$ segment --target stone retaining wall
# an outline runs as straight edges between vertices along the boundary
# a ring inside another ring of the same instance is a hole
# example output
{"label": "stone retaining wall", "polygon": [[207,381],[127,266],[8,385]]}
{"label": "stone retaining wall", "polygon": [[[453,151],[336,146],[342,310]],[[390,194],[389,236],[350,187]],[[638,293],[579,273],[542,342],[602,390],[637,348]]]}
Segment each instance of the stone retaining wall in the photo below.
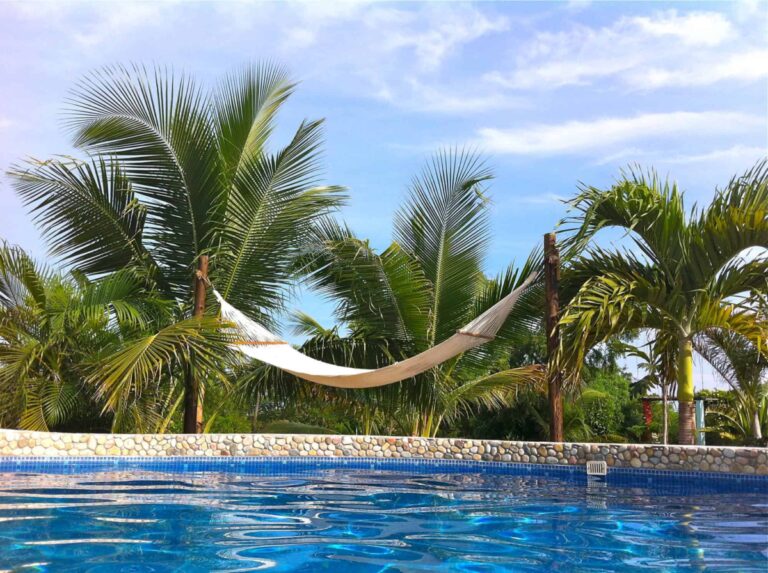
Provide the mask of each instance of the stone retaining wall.
{"label": "stone retaining wall", "polygon": [[272,434],[132,435],[51,433],[11,430],[0,430],[0,456],[298,456],[338,456],[392,458],[428,458],[572,465],[583,465],[589,460],[606,460],[609,467],[628,467],[649,469],[724,472],[768,475],[768,449],[761,448],[566,443],[528,442],[435,438],[368,436],[284,435]]}

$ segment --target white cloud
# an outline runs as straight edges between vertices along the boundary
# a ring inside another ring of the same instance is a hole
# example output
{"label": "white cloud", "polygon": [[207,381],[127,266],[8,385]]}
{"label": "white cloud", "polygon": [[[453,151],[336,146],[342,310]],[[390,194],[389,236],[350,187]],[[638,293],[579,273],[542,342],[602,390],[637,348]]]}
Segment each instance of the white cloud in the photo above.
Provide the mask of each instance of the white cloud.
{"label": "white cloud", "polygon": [[516,196],[511,203],[516,206],[522,205],[537,206],[550,206],[554,204],[561,204],[568,199],[561,195],[553,193],[543,193],[541,194],[537,194]]}
{"label": "white cloud", "polygon": [[640,69],[630,81],[638,87],[651,88],[657,88],[669,86],[702,86],[728,80],[741,81],[754,81],[768,77],[768,49],[764,49],[733,54],[722,61],[714,62],[710,64],[703,63],[678,69],[650,68]]}
{"label": "white cloud", "polygon": [[[291,64],[292,71],[302,78],[342,95],[383,100],[408,110],[443,113],[471,113],[508,107],[518,98],[506,96],[501,88],[489,84],[477,85],[470,93],[468,81],[457,89],[448,83],[455,79],[447,69],[453,58],[461,58],[474,42],[508,31],[510,19],[493,8],[462,3],[433,4],[429,3],[398,4],[342,1],[325,2],[297,1],[284,3],[235,1],[213,3],[153,2],[85,2],[12,5],[14,13],[45,32],[57,44],[67,46],[69,52],[52,54],[49,61],[58,59],[71,67],[82,61],[97,62],[147,50],[141,39],[153,38],[159,64],[172,63],[197,48],[195,37],[204,45],[214,39],[216,45],[210,47],[210,53],[219,53],[224,49],[237,52],[242,59],[267,57]],[[178,34],[177,38],[166,40],[165,34]],[[168,52],[174,60],[164,60]]]}
{"label": "white cloud", "polygon": [[604,157],[594,163],[596,165],[605,165],[617,162],[623,162],[628,160],[650,162],[654,164],[677,164],[681,165],[702,163],[711,164],[732,164],[749,165],[754,163],[763,157],[768,157],[768,143],[762,147],[758,146],[736,145],[730,147],[690,154],[661,154],[657,151],[635,147],[626,149]]}
{"label": "white cloud", "polygon": [[[84,62],[89,67],[123,59],[173,64],[204,46],[191,66],[200,66],[214,74],[213,54],[224,54],[234,64],[264,57],[287,63],[294,74],[324,92],[358,99],[369,98],[409,111],[459,115],[528,108],[539,103],[534,92],[570,86],[599,86],[596,95],[608,93],[614,79],[625,89],[646,90],[673,87],[701,87],[717,82],[753,82],[768,78],[768,41],[755,31],[765,20],[765,12],[745,4],[742,11],[750,11],[750,21],[729,20],[725,11],[682,11],[624,10],[627,14],[601,27],[568,23],[583,18],[564,4],[562,10],[546,10],[529,17],[513,5],[441,3],[313,2],[264,3],[260,2],[181,3],[182,2],[93,2],[12,4],[12,10],[31,21],[52,44],[66,49],[46,56],[44,63],[54,69],[80,72]],[[506,48],[514,50],[510,68],[493,70],[504,57]],[[575,2],[590,14],[601,6]],[[558,22],[556,31],[546,31],[549,22]],[[163,41],[166,33],[179,35],[172,41]]]}
{"label": "white cloud", "polygon": [[163,3],[105,3],[101,5],[96,5],[95,19],[90,26],[84,26],[74,33],[76,41],[86,47],[95,47],[109,40],[113,40],[116,35],[127,34],[134,28],[156,25],[160,19]]}
{"label": "white cloud", "polygon": [[584,10],[588,8],[592,5],[592,0],[568,0],[566,3],[566,9],[573,11],[579,11]]}
{"label": "white cloud", "polygon": [[[458,57],[476,41],[509,30],[510,24],[508,17],[467,4],[417,4],[399,5],[383,3],[331,2],[293,2],[288,13],[279,5],[238,5],[239,27],[248,29],[248,22],[254,22],[253,32],[263,33],[265,22],[270,22],[276,39],[274,44],[280,57],[288,60],[300,58],[312,69],[312,77],[334,83],[336,88],[354,90],[356,96],[372,97],[408,110],[442,113],[466,113],[513,106],[519,98],[506,96],[497,86],[482,85],[470,92],[465,84],[457,88],[444,79],[451,58]],[[251,9],[259,12],[258,22],[248,15]]]}
{"label": "white cloud", "polygon": [[113,42],[119,37],[129,35],[137,28],[157,25],[162,22],[164,14],[172,10],[177,3],[173,1],[141,2],[120,1],[90,2],[45,2],[11,3],[12,9],[25,20],[46,22],[50,26],[60,26],[68,31],[76,42],[84,48],[92,48],[108,42]]}
{"label": "white cloud", "polygon": [[521,108],[531,105],[526,99],[501,93],[497,90],[492,90],[482,93],[469,89],[465,86],[458,86],[446,83],[435,86],[414,77],[403,81],[396,91],[392,91],[385,84],[377,93],[378,98],[393,105],[410,111],[452,114],[484,112],[494,110]]}
{"label": "white cloud", "polygon": [[476,9],[444,10],[433,11],[428,19],[432,24],[419,30],[413,28],[397,31],[388,38],[386,34],[382,36],[382,43],[390,49],[412,48],[415,55],[422,66],[428,69],[435,69],[441,65],[446,56],[462,45],[469,43],[488,34],[507,30],[509,26],[507,19],[502,17],[490,18]]}
{"label": "white cloud", "polygon": [[464,46],[482,37],[507,30],[510,24],[504,16],[491,16],[470,5],[418,5],[408,8],[385,4],[364,4],[349,2],[300,2],[291,4],[294,10],[289,18],[282,18],[287,35],[280,44],[288,53],[304,49],[331,39],[335,43],[353,48],[346,56],[369,58],[368,66],[375,64],[370,58],[385,59],[400,56],[407,57],[400,62],[408,69],[415,64],[425,70],[437,70],[446,59]]}
{"label": "white cloud", "polygon": [[0,129],[6,129],[14,125],[16,123],[15,122],[8,118],[4,117],[0,117]]}
{"label": "white cloud", "polygon": [[734,34],[731,22],[723,14],[714,12],[694,12],[679,16],[676,11],[666,11],[661,16],[653,17],[636,17],[629,20],[639,29],[651,36],[658,37],[670,36],[680,40],[685,44],[693,46],[718,46]]}
{"label": "white cloud", "polygon": [[590,85],[615,78],[621,86],[644,90],[675,86],[702,86],[724,81],[752,82],[768,77],[768,38],[754,31],[768,24],[766,14],[753,16],[753,23],[738,28],[720,12],[690,12],[662,11],[649,16],[622,17],[610,25],[599,28],[579,25],[555,33],[546,31],[539,32],[521,51],[510,71],[496,70],[486,74],[485,79],[494,84],[517,90],[544,90],[576,85]]}
{"label": "white cloud", "polygon": [[745,21],[752,20],[757,15],[761,14],[764,16],[768,10],[768,4],[766,4],[765,0],[738,0],[735,4],[735,13],[736,19],[742,22]]}
{"label": "white cloud", "polygon": [[679,136],[731,134],[749,132],[759,125],[762,119],[742,113],[721,111],[700,112],[649,113],[630,117],[610,117],[587,121],[570,121],[558,124],[541,124],[515,129],[483,128],[478,131],[477,145],[492,152],[504,154],[525,155],[578,154],[603,151],[625,143],[651,138],[663,140]]}
{"label": "white cloud", "polygon": [[660,158],[660,162],[676,164],[707,163],[729,161],[740,161],[743,163],[748,164],[768,155],[768,147],[736,145],[732,147],[710,151],[704,153],[675,155]]}

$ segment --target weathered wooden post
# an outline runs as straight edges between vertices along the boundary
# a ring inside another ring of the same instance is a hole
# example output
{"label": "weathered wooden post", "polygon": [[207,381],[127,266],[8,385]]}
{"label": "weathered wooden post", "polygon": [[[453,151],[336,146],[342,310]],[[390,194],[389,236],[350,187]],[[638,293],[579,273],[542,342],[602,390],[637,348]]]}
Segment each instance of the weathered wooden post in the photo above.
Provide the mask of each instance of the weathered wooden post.
{"label": "weathered wooden post", "polygon": [[555,368],[555,358],[559,348],[560,342],[559,313],[559,294],[560,260],[555,233],[544,234],[544,259],[546,310],[546,320],[548,363],[548,390],[550,414],[550,440],[554,442],[563,442],[563,437],[562,373],[559,368]]}
{"label": "weathered wooden post", "polygon": [[[184,409],[184,433],[203,433],[203,402],[204,394],[198,377],[191,362],[191,356],[185,382]],[[208,282],[208,267],[209,259],[207,255],[200,255],[198,262],[198,266],[194,281],[194,305],[193,316],[199,318],[203,317],[205,309],[206,293]]]}

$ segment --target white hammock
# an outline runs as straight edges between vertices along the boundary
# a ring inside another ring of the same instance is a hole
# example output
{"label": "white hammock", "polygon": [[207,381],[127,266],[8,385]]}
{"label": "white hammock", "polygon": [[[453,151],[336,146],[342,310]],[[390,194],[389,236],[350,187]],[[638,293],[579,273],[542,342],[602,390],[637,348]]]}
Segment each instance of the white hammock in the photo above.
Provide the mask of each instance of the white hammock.
{"label": "white hammock", "polygon": [[426,371],[453,357],[493,339],[504,323],[521,294],[535,278],[536,273],[532,273],[523,284],[445,341],[415,356],[379,369],[361,369],[338,366],[314,359],[303,354],[256,322],[249,318],[225,301],[218,291],[213,291],[221,306],[222,317],[236,325],[242,341],[237,343],[237,348],[248,357],[267,363],[308,381],[340,388],[367,388],[386,385],[409,378]]}

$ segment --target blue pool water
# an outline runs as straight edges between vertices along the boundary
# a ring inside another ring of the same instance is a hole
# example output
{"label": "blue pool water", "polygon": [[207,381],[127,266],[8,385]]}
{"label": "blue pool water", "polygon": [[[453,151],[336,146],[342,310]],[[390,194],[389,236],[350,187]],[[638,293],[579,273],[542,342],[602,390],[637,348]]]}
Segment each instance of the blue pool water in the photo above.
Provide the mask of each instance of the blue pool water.
{"label": "blue pool water", "polygon": [[0,571],[179,572],[235,571],[368,572],[426,571],[489,572],[514,571],[768,571],[768,480],[723,479],[691,475],[663,476],[625,470],[612,472],[607,481],[587,481],[582,468],[566,470],[528,466],[463,464],[312,461],[145,462],[104,459],[87,463],[0,460]]}

